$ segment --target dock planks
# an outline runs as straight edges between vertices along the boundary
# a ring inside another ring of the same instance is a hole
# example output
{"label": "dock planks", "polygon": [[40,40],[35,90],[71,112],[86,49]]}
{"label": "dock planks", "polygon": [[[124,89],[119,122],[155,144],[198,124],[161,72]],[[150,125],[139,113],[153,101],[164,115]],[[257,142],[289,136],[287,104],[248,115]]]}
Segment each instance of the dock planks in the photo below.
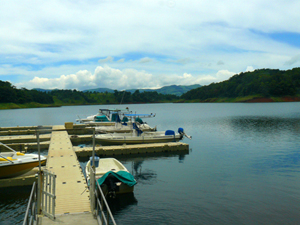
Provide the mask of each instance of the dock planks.
{"label": "dock planks", "polygon": [[[73,147],[68,135],[67,131],[53,131],[49,148],[46,168],[50,171],[56,174],[56,202],[55,213],[56,215],[78,213],[90,212],[89,192],[87,186],[86,181],[79,163],[77,159],[76,153],[72,149]],[[54,130],[64,129],[64,125],[53,126]]]}

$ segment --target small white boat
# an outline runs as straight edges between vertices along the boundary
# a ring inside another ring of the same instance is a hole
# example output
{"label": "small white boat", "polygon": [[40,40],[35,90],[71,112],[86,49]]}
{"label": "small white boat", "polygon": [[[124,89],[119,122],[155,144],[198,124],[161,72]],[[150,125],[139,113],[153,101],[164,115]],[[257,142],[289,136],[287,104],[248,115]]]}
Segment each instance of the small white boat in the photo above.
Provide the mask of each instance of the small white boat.
{"label": "small white boat", "polygon": [[[146,118],[154,117],[156,115],[154,114],[125,114],[123,118],[125,120],[121,123],[117,123],[117,122],[112,126],[95,126],[95,129],[96,133],[132,133],[136,126],[139,130],[140,130],[144,132],[147,131],[155,131],[157,130],[156,125],[154,128],[149,126],[148,124],[141,119],[141,117]],[[130,119],[125,119],[128,118]]]}
{"label": "small white boat", "polygon": [[129,112],[129,109],[128,108],[124,109],[99,109],[99,111],[97,114],[89,116],[85,118],[80,118],[76,120],[78,122],[88,124],[93,124],[93,125],[97,124],[102,125],[100,124],[106,125],[110,125],[115,123],[116,122],[121,122],[122,117],[121,119],[123,113],[128,112]]}
{"label": "small white boat", "polygon": [[131,133],[115,133],[101,134],[95,135],[95,138],[103,145],[109,145],[130,144],[135,144],[154,143],[175,142],[177,142],[181,140],[185,136],[191,140],[191,136],[186,135],[182,128],[178,128],[178,134],[171,130],[156,132],[144,132],[135,130]]}
{"label": "small white boat", "polygon": [[[114,158],[103,158],[95,157],[95,177],[105,195],[114,196],[116,194],[120,194],[129,193],[133,192],[136,181],[132,175],[121,162]],[[85,170],[87,182],[89,185],[90,177],[90,170],[92,163],[92,156],[86,165]]]}
{"label": "small white boat", "polygon": [[[1,152],[0,155],[0,179],[5,178],[9,178],[18,176],[26,173],[33,169],[34,167],[39,166],[39,158],[37,154],[25,154],[15,151],[2,143],[0,144],[6,147],[11,151],[7,152]],[[44,164],[46,161],[46,157],[42,156],[40,156],[41,164]]]}

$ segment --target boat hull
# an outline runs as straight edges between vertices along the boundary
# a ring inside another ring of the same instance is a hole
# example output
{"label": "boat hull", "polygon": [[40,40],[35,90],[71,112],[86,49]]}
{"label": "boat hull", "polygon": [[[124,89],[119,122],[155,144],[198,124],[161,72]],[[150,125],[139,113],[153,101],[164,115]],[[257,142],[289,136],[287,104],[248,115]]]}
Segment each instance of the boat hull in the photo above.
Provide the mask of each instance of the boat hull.
{"label": "boat hull", "polygon": [[[34,168],[35,167],[39,165],[39,163],[38,161],[34,161],[34,162],[21,163],[13,164],[1,165],[0,168],[0,179],[5,178],[10,178],[14,177],[19,176],[28,172]],[[42,164],[46,162],[46,160],[44,160],[40,162],[42,163]]]}
{"label": "boat hull", "polygon": [[[118,190],[114,193],[118,195],[121,194],[131,193],[134,192],[134,186],[131,187],[123,183],[121,183],[119,187],[118,185]],[[106,184],[103,184],[99,187],[101,187],[102,191],[104,194],[105,195],[109,194],[108,193],[108,188]]]}
{"label": "boat hull", "polygon": [[134,136],[130,137],[122,136],[117,137],[109,136],[98,135],[96,138],[102,145],[113,145],[132,144],[138,144],[157,143],[176,142],[180,141],[182,138],[183,137],[179,135],[175,136],[159,136],[150,138],[142,136]]}

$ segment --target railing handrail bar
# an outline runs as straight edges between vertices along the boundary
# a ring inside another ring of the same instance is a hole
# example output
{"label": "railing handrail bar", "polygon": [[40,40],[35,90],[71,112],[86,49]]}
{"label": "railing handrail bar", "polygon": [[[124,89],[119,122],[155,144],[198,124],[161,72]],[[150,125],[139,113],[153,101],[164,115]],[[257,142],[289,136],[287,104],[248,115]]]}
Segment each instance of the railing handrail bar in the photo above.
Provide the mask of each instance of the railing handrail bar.
{"label": "railing handrail bar", "polygon": [[106,205],[108,213],[109,213],[109,215],[111,218],[114,224],[116,225],[116,223],[115,222],[112,214],[109,207],[108,208],[108,204],[104,195],[100,186],[98,182],[96,182],[97,186],[100,191],[100,193],[105,205]]}
{"label": "railing handrail bar", "polygon": [[[98,188],[101,195],[101,197],[103,200],[108,212],[111,219],[114,225],[116,225],[116,223],[112,214],[109,207],[105,197],[99,184],[96,179],[95,182],[97,186],[97,188]],[[94,171],[92,167],[90,168],[92,173],[94,173]],[[101,213],[103,213],[102,211],[101,209]],[[101,203],[100,206],[101,208]],[[98,204],[98,201],[97,202]]]}
{"label": "railing handrail bar", "polygon": [[35,193],[36,186],[36,182],[34,182],[32,188],[28,203],[27,208],[25,213],[24,222],[23,220],[23,225],[24,225],[28,224],[26,222],[28,218],[29,211],[32,203],[34,193]]}
{"label": "railing handrail bar", "polygon": [[[107,220],[104,214],[102,205],[101,204],[99,199],[97,197],[97,203],[100,209],[100,212],[102,217],[100,217],[104,220],[105,224],[108,224]],[[97,219],[98,221],[98,216]],[[102,224],[101,222],[100,224]]]}

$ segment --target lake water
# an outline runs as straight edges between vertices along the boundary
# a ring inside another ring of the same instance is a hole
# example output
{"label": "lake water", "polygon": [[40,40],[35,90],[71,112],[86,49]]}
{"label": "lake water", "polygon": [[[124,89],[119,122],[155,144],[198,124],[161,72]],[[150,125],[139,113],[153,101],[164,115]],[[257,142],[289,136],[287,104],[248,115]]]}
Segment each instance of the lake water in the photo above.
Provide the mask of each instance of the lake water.
{"label": "lake water", "polygon": [[[300,103],[197,103],[193,104],[149,104],[127,105],[132,111],[139,113],[156,113],[156,117],[151,119],[143,119],[151,126],[157,126],[158,130],[164,130],[171,129],[177,131],[178,127],[182,127],[188,135],[192,135],[192,140],[184,139],[190,146],[189,153],[155,154],[117,157],[133,174],[138,182],[135,188],[134,195],[128,195],[110,202],[113,213],[117,224],[253,224],[300,224]],[[119,107],[120,106],[76,106],[53,108],[32,109],[0,110],[0,126],[62,125],[66,122],[75,122],[77,115],[86,116],[97,113],[99,108]],[[30,192],[30,187],[0,189],[0,224],[21,224]],[[87,159],[80,159],[83,168]]]}

